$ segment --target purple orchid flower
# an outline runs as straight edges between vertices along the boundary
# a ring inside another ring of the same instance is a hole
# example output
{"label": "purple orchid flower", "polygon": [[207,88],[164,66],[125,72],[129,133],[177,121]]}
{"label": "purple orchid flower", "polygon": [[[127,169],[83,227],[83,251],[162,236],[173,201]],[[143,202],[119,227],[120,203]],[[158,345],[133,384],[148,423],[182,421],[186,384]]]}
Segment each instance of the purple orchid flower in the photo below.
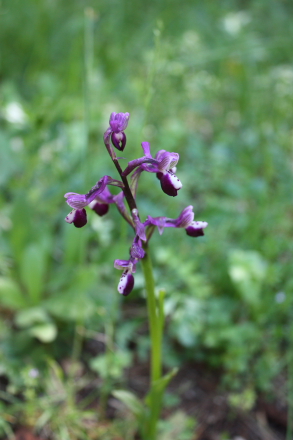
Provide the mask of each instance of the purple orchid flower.
{"label": "purple orchid flower", "polygon": [[145,154],[143,157],[129,162],[127,167],[123,172],[123,176],[129,175],[132,171],[136,169],[132,177],[134,179],[139,176],[142,171],[145,171],[155,173],[160,181],[162,189],[166,194],[173,197],[177,195],[178,191],[182,188],[182,184],[174,172],[179,159],[179,153],[169,152],[165,150],[160,150],[156,155],[154,159],[150,152],[150,144],[147,142],[142,142],[142,147]]}
{"label": "purple orchid flower", "polygon": [[124,260],[116,259],[114,262],[114,267],[117,269],[124,270],[118,284],[118,292],[124,296],[129,295],[133,289],[134,285],[134,277],[133,275],[136,271],[136,266],[137,262],[145,256],[145,252],[142,246],[142,242],[138,235],[136,235],[133,241],[130,251],[130,256],[129,260]]}
{"label": "purple orchid flower", "polygon": [[120,181],[113,179],[109,176],[105,176],[97,182],[91,189],[87,194],[81,194],[70,192],[65,194],[64,196],[67,200],[66,201],[68,205],[75,209],[81,209],[88,205],[98,196],[104,191],[107,185],[112,185],[116,186],[123,187],[123,185]]}
{"label": "purple orchid flower", "polygon": [[106,185],[112,185],[120,187],[123,187],[123,185],[120,181],[113,179],[109,176],[105,176],[99,180],[93,188],[86,194],[71,193],[66,193],[64,197],[67,199],[66,201],[68,205],[74,208],[68,215],[65,219],[68,223],[73,223],[76,227],[80,227],[84,226],[87,222],[86,212],[84,208],[88,205],[100,216],[105,215],[108,211],[110,203],[116,203],[114,198],[111,194]]}
{"label": "purple orchid flower", "polygon": [[109,209],[109,204],[113,204],[116,203],[115,198],[111,193],[107,187],[98,195],[95,198],[92,202],[90,202],[88,206],[94,211],[95,211],[97,215],[102,216],[103,216],[108,213]]}
{"label": "purple orchid flower", "polygon": [[157,226],[160,234],[161,235],[166,227],[185,228],[187,235],[194,237],[203,236],[204,234],[204,230],[208,225],[208,223],[203,221],[194,221],[194,217],[193,206],[190,205],[183,210],[177,219],[172,219],[165,217],[158,217],[154,218],[149,216],[144,224],[145,226],[152,225]]}
{"label": "purple orchid flower", "polygon": [[105,140],[111,136],[112,145],[120,151],[123,151],[126,145],[126,136],[124,131],[127,127],[130,115],[129,113],[116,113],[111,113],[109,122],[110,126],[105,133],[104,138]]}

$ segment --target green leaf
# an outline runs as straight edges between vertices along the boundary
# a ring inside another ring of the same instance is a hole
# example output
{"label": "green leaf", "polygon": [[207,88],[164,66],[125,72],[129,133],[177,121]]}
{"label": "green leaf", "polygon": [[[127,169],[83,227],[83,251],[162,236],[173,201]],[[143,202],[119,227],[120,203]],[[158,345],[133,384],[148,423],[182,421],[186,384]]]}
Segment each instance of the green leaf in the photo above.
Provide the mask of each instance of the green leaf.
{"label": "green leaf", "polygon": [[43,285],[43,280],[46,268],[46,259],[45,250],[42,245],[36,244],[31,244],[25,248],[22,258],[20,271],[22,280],[27,290],[31,300],[31,304],[37,304],[41,297]]}
{"label": "green leaf", "polygon": [[64,320],[69,321],[81,320],[96,313],[95,303],[89,294],[97,285],[97,276],[96,269],[92,267],[82,267],[80,268],[76,268],[75,271],[69,279],[65,291],[60,289],[43,303],[46,309],[53,315]]}
{"label": "green leaf", "polygon": [[124,368],[128,367],[131,362],[131,356],[128,352],[124,351],[118,351],[116,352],[112,352],[105,354],[100,355],[90,360],[90,366],[92,370],[98,372],[103,379],[110,377],[113,379],[117,379],[122,376]]}
{"label": "green leaf", "polygon": [[161,399],[162,395],[163,394],[165,389],[173,377],[177,374],[179,368],[175,367],[167,374],[160,379],[154,382],[152,385],[151,391],[148,393],[145,399],[145,402],[149,405],[151,404],[151,400],[154,398],[158,397],[158,400]]}
{"label": "green leaf", "polygon": [[26,306],[26,299],[24,295],[15,281],[7,277],[0,277],[0,303],[5,307],[15,310],[20,309]]}
{"label": "green leaf", "polygon": [[18,312],[15,317],[15,321],[18,327],[25,328],[27,328],[33,325],[38,324],[45,324],[50,323],[50,319],[48,315],[45,310],[39,307],[36,307],[27,309]]}
{"label": "green leaf", "polygon": [[33,327],[29,329],[29,333],[33,336],[40,340],[40,341],[45,343],[49,343],[56,339],[57,333],[57,329],[55,324],[53,323],[45,323],[47,324],[42,324],[34,326]]}
{"label": "green leaf", "polygon": [[112,392],[113,396],[125,404],[132,413],[138,418],[139,418],[143,417],[146,411],[146,409],[140,400],[132,393],[128,391],[122,390],[115,390]]}
{"label": "green leaf", "polygon": [[257,251],[253,251],[234,250],[230,252],[229,259],[229,274],[232,281],[243,299],[248,304],[252,306],[259,304],[261,301],[260,295],[262,284],[267,273],[267,263]]}

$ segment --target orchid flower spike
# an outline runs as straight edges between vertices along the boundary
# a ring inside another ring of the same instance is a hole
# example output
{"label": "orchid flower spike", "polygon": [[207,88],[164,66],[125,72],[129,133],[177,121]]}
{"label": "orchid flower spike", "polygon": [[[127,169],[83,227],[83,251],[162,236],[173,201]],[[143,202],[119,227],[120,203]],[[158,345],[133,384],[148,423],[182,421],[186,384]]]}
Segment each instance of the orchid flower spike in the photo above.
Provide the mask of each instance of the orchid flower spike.
{"label": "orchid flower spike", "polygon": [[[174,197],[182,187],[182,183],[176,175],[176,167],[179,160],[179,154],[175,152],[169,152],[165,150],[161,150],[153,157],[150,151],[150,144],[142,141],[143,157],[130,161],[123,172],[121,168],[113,146],[122,152],[126,145],[126,136],[124,132],[128,125],[130,113],[111,113],[108,128],[104,134],[104,143],[110,156],[114,163],[122,181],[113,179],[109,176],[105,176],[101,179],[85,194],[81,194],[70,192],[65,194],[66,202],[73,210],[66,216],[65,221],[81,229],[87,222],[86,206],[88,206],[100,216],[104,216],[108,212],[110,204],[115,204],[119,212],[134,230],[135,235],[129,251],[130,255],[128,260],[115,259],[114,267],[123,271],[118,284],[118,292],[125,296],[129,295],[134,287],[134,275],[137,263],[145,257],[145,249],[156,227],[161,235],[166,227],[183,228],[189,236],[196,237],[204,235],[204,229],[208,226],[207,222],[194,220],[193,206],[187,206],[176,219],[165,217],[154,217],[148,216],[145,222],[141,222],[136,202],[136,193],[140,176],[144,171],[154,173],[159,180],[163,191],[168,195]],[[114,196],[108,189],[109,185],[118,186],[121,191]],[[127,178],[131,173],[131,183]]]}
{"label": "orchid flower spike", "polygon": [[168,195],[174,197],[182,187],[182,183],[175,174],[176,166],[179,160],[179,153],[169,152],[165,150],[160,150],[156,155],[154,159],[150,152],[150,144],[147,142],[142,142],[142,147],[145,154],[142,158],[131,161],[123,172],[123,176],[129,175],[132,171],[136,169],[132,176],[134,178],[143,171],[155,173],[160,181],[162,190]]}

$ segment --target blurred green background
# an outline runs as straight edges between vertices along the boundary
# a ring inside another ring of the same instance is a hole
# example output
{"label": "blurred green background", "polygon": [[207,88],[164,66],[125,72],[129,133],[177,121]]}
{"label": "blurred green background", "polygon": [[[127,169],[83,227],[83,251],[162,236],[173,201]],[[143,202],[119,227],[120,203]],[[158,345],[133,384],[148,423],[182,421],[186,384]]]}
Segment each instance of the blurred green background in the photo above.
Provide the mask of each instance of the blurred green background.
{"label": "blurred green background", "polygon": [[[180,156],[177,173],[184,186],[175,199],[163,194],[154,175],[142,176],[137,202],[143,215],[176,217],[185,206],[193,205],[197,220],[209,221],[205,237],[193,240],[180,230],[166,230],[161,238],[156,232],[151,242],[157,287],[166,289],[166,312],[169,318],[165,334],[164,359],[166,368],[192,361],[222,369],[224,386],[230,389],[270,390],[273,378],[285,371],[290,363],[293,306],[292,249],[292,138],[293,71],[292,58],[293,27],[292,23],[293,3],[285,0],[228,1],[166,0],[83,0],[2,0],[0,12],[1,63],[0,68],[0,315],[0,369],[4,414],[0,427],[9,436],[15,422],[56,431],[60,439],[88,437],[80,427],[73,398],[78,368],[86,368],[87,374],[104,378],[102,383],[91,386],[106,399],[113,387],[125,384],[124,369],[133,363],[130,341],[135,341],[139,360],[145,360],[148,352],[148,335],[141,330],[146,318],[143,281],[139,268],[133,295],[121,299],[116,289],[120,274],[113,267],[114,258],[127,258],[132,233],[112,205],[108,215],[102,219],[89,212],[89,224],[79,231],[63,221],[69,210],[62,195],[69,191],[84,193],[106,173],[116,179],[116,173],[101,140],[111,112],[130,112],[127,147],[123,154],[129,161],[142,155],[140,141],[150,141],[153,155],[160,149],[179,152]],[[69,415],[59,421],[53,407],[56,398],[66,401]],[[96,335],[105,340],[106,350],[91,351],[87,344]],[[44,389],[53,393],[41,404],[39,395]],[[24,395],[26,405],[15,399]],[[66,359],[69,369],[59,367]],[[125,319],[125,308],[132,317]]]}

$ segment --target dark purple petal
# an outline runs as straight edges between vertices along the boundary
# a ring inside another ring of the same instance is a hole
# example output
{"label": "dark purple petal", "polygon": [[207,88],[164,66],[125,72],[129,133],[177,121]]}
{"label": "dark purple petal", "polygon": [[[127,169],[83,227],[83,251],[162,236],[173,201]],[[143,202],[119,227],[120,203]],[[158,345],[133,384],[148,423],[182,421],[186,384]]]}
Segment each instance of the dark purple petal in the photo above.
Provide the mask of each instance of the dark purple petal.
{"label": "dark purple petal", "polygon": [[96,212],[96,214],[102,217],[103,216],[108,213],[109,209],[109,205],[104,203],[100,203],[95,200],[89,204],[89,206],[92,210]]}
{"label": "dark purple petal", "polygon": [[208,223],[207,222],[199,221],[194,221],[185,229],[188,236],[195,237],[203,236],[204,234],[203,228],[204,230],[208,225]]}
{"label": "dark purple petal", "polygon": [[182,188],[182,184],[180,180],[177,177],[177,176],[170,171],[167,171],[161,178],[160,180],[162,189],[167,195],[172,196],[177,196],[177,192]]}
{"label": "dark purple petal", "polygon": [[70,224],[73,223],[75,227],[80,228],[86,225],[87,221],[87,216],[86,211],[83,207],[82,209],[73,210],[66,216],[65,221]]}
{"label": "dark purple petal", "polygon": [[117,132],[119,133],[113,132],[111,135],[111,139],[113,146],[117,148],[119,151],[123,151],[126,145],[126,136],[124,132]]}
{"label": "dark purple petal", "polygon": [[122,275],[119,282],[118,287],[118,292],[124,296],[126,296],[130,294],[133,289],[134,285],[134,278],[132,274],[133,273],[129,273],[128,270],[125,270]]}

